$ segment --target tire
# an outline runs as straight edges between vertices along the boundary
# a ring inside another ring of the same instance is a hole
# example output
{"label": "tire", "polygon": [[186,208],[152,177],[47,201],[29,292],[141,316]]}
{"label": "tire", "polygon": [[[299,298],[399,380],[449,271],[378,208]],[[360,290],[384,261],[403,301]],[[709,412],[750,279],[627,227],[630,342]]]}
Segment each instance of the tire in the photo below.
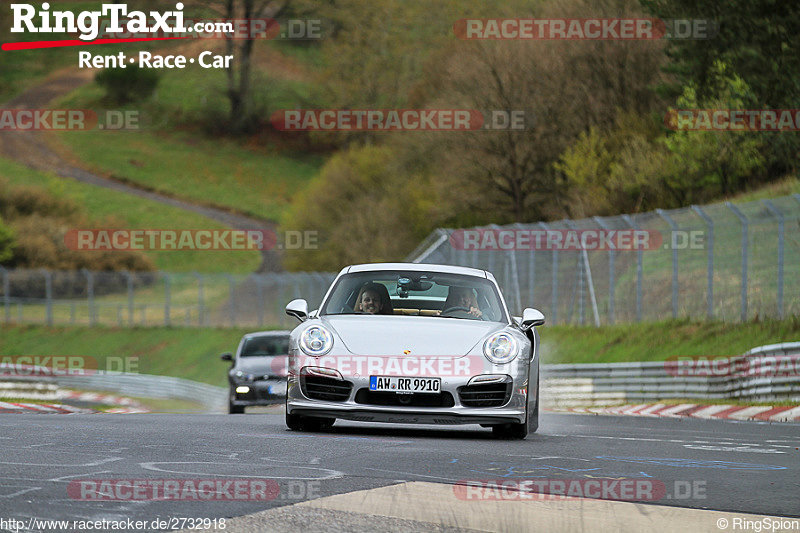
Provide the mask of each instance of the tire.
{"label": "tire", "polygon": [[529,429],[528,421],[522,423],[512,423],[492,426],[493,434],[498,438],[512,440],[522,440],[527,437]]}
{"label": "tire", "polygon": [[287,413],[285,417],[286,425],[290,430],[304,432],[304,431],[313,432],[328,430],[333,426],[335,419],[331,418],[310,417],[290,414]]}
{"label": "tire", "polygon": [[245,410],[245,406],[238,406],[233,403],[235,395],[232,389],[229,394],[228,413],[231,414],[244,414]]}
{"label": "tire", "polygon": [[537,386],[536,405],[533,411],[529,417],[528,428],[530,433],[534,433],[538,430],[539,424],[539,384],[537,378]]}
{"label": "tire", "polygon": [[524,440],[529,433],[534,433],[538,430],[539,422],[539,394],[538,377],[537,380],[537,388],[536,405],[531,412],[526,404],[526,414],[524,423],[512,423],[492,426],[493,434],[497,437],[502,439],[517,440]]}

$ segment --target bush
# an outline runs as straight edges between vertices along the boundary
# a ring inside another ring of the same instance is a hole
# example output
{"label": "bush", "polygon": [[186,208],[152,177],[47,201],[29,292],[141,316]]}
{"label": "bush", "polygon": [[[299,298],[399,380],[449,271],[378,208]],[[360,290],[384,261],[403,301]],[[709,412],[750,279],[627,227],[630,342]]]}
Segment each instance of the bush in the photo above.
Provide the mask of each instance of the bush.
{"label": "bush", "polygon": [[0,215],[9,221],[21,217],[25,217],[37,214],[67,219],[75,217],[80,211],[78,205],[71,200],[50,195],[46,190],[40,188],[24,186],[16,186],[12,188],[4,181],[0,190]]}
{"label": "bush", "polygon": [[0,265],[10,260],[13,256],[14,246],[15,244],[13,231],[8,226],[4,225],[2,218],[0,218]]}
{"label": "bush", "polygon": [[135,64],[117,69],[105,69],[96,76],[95,80],[106,92],[106,99],[113,104],[120,105],[141,100],[145,100],[153,94],[159,81],[158,75],[151,69],[144,69]]}

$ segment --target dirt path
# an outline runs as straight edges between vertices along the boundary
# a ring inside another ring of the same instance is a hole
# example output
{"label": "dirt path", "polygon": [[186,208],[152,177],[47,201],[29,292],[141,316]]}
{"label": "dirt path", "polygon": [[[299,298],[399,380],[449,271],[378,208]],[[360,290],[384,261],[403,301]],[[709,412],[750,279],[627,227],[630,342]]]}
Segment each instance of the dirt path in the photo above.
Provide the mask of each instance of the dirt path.
{"label": "dirt path", "polygon": [[[124,183],[91,172],[64,157],[51,148],[47,138],[48,132],[30,131],[0,131],[0,155],[31,168],[52,173],[59,176],[137,196],[196,213],[236,229],[261,230],[275,230],[276,224],[208,206],[203,206]],[[52,101],[90,82],[93,77],[92,71],[69,68],[55,73],[43,83],[29,89],[2,106],[7,109],[36,109],[47,108]],[[278,272],[283,270],[280,255],[274,251],[263,251],[261,264],[257,272]]]}

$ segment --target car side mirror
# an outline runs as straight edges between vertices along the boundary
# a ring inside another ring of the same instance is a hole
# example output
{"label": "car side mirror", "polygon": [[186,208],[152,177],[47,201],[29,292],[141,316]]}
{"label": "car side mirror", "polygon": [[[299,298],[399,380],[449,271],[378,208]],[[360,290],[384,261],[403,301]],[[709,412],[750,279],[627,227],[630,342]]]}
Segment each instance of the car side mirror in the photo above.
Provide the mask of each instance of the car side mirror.
{"label": "car side mirror", "polygon": [[229,352],[226,352],[220,355],[220,359],[223,361],[227,361],[229,362],[233,361],[233,354]]}
{"label": "car side mirror", "polygon": [[287,315],[292,316],[296,318],[301,322],[305,321],[308,317],[308,306],[307,302],[303,299],[294,299],[286,306],[285,311]]}
{"label": "car side mirror", "polygon": [[520,325],[523,330],[527,330],[532,327],[544,325],[545,321],[545,316],[539,310],[532,308],[526,308],[523,312],[522,320]]}

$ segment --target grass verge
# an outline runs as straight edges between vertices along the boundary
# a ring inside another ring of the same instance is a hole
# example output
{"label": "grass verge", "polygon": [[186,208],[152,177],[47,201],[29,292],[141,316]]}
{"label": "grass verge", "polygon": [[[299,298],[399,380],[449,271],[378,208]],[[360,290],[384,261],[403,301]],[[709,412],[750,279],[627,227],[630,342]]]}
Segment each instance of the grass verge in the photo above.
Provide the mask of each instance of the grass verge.
{"label": "grass verge", "polygon": [[662,361],[674,356],[726,356],[739,355],[757,346],[782,342],[800,341],[800,316],[783,321],[771,320],[742,323],[716,322],[699,322],[686,320],[607,326],[598,328],[571,326],[546,326],[540,329],[542,362],[546,364],[571,363],[598,363],[648,361]]}
{"label": "grass verge", "polygon": [[[198,214],[113,190],[94,186],[31,169],[0,157],[0,177],[12,185],[41,187],[53,195],[71,199],[84,208],[92,224],[107,224],[110,220],[115,227],[162,229],[222,229],[226,227]],[[178,251],[148,251],[144,253],[151,258],[159,269],[171,272],[239,273],[250,273],[258,268],[261,259],[258,251],[217,251],[210,253],[200,250],[182,250]]]}

